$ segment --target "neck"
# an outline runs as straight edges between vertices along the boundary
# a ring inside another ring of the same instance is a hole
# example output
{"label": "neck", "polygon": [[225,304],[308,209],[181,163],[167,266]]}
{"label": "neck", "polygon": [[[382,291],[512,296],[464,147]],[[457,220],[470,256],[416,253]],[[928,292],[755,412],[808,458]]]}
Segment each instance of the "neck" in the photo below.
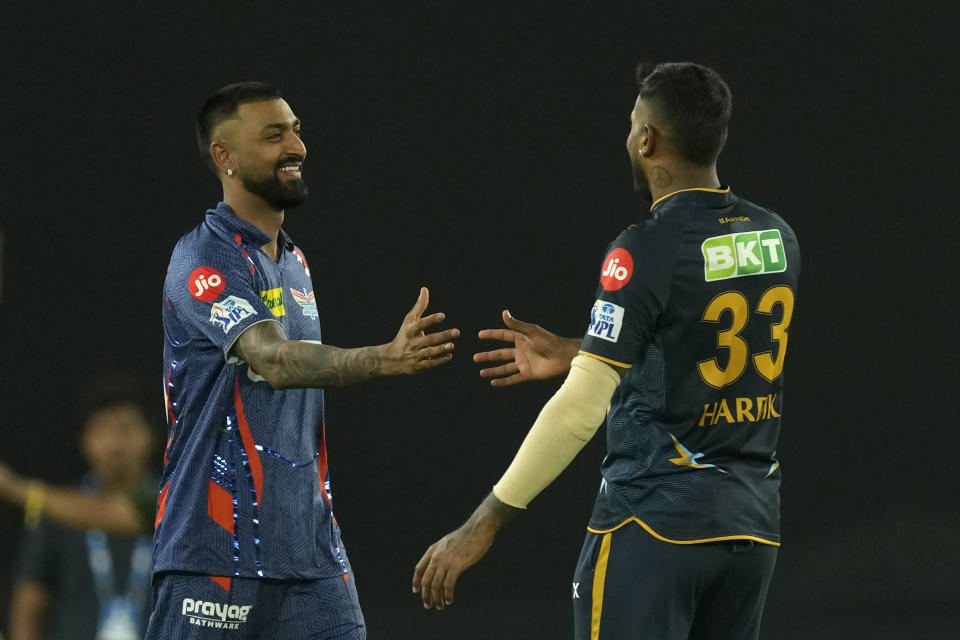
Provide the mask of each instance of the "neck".
{"label": "neck", "polygon": [[657,202],[660,198],[681,190],[699,188],[710,188],[715,189],[720,187],[715,164],[707,167],[700,167],[688,165],[681,165],[667,161],[660,162],[652,161],[646,173],[653,202]]}
{"label": "neck", "polygon": [[284,212],[275,210],[261,198],[243,189],[232,189],[225,185],[223,200],[233,211],[240,218],[249,222],[265,233],[271,239],[260,248],[275,261],[278,259],[278,241],[279,231],[284,219]]}
{"label": "neck", "polygon": [[139,487],[143,480],[142,476],[138,475],[134,477],[128,477],[120,475],[112,477],[97,479],[101,492],[106,493],[110,493],[119,492],[124,493],[135,488]]}

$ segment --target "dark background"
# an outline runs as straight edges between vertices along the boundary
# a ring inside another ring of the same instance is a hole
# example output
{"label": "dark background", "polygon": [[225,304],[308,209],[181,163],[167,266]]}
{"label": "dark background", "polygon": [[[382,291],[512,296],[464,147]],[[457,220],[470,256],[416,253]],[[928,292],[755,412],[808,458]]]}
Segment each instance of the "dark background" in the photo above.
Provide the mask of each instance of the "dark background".
{"label": "dark background", "polygon": [[[141,2],[92,8],[38,2],[0,9],[3,53],[1,226],[6,236],[0,347],[1,458],[21,472],[55,482],[73,482],[82,471],[73,412],[91,379],[119,368],[153,390],[158,444],[162,438],[160,289],[171,247],[221,195],[194,148],[191,117],[210,92],[228,82],[260,78],[278,84],[304,123],[311,201],[288,214],[286,227],[310,259],[326,342],[344,347],[383,343],[392,337],[422,283],[431,287],[431,305],[462,330],[455,362],[441,371],[328,393],[328,436],[337,513],[354,566],[371,638],[571,638],[570,580],[597,484],[604,443],[599,435],[460,582],[454,607],[426,614],[409,592],[412,567],[428,544],[463,520],[503,471],[554,383],[498,391],[485,386],[468,356],[482,347],[475,330],[498,325],[501,308],[572,337],[584,332],[603,250],[620,229],[645,216],[632,191],[624,143],[635,92],[632,74],[636,61],[696,60],[716,67],[732,87],[736,107],[719,174],[740,195],[781,212],[798,233],[805,260],[790,347],[782,441],[784,542],[762,634],[764,638],[955,638],[960,591],[956,542],[957,368],[955,271],[957,156],[957,12],[946,3],[634,2],[559,10],[562,4],[420,3],[276,3],[212,2],[182,11]],[[20,529],[20,511],[0,505],[0,622],[5,628],[11,564]]]}

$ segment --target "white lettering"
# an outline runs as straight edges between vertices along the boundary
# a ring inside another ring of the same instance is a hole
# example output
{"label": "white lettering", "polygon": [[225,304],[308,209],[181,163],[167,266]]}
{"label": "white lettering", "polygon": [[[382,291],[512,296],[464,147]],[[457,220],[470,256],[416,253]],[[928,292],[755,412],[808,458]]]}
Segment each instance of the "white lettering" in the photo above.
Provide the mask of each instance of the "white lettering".
{"label": "white lettering", "polygon": [[708,257],[709,271],[729,269],[736,264],[729,246],[720,245],[706,248],[706,252]]}
{"label": "white lettering", "polygon": [[762,263],[754,253],[757,243],[758,242],[754,240],[746,242],[736,242],[739,266],[747,266],[749,263],[755,265],[759,265]]}
{"label": "white lettering", "polygon": [[780,263],[777,247],[779,247],[781,243],[778,238],[769,238],[761,241],[761,243],[764,247],[767,247],[770,257],[770,261],[774,263]]}

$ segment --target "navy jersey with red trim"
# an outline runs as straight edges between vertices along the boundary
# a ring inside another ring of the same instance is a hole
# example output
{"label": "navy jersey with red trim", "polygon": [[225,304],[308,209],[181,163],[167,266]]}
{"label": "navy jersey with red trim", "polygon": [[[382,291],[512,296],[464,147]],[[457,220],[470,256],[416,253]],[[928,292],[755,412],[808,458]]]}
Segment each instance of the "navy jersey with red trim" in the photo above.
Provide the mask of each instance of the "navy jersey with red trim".
{"label": "navy jersey with red trim", "polygon": [[779,464],[775,457],[783,405],[783,374],[801,259],[794,232],[777,214],[739,198],[727,188],[684,190],[655,202],[650,220],[626,229],[610,246],[602,264],[600,284],[581,352],[627,369],[612,399],[607,421],[608,452],[602,467],[603,479],[589,528],[600,533],[637,519],[654,535],[674,542],[694,542],[729,537],[744,537],[779,544]]}
{"label": "navy jersey with red trim", "polygon": [[349,567],[332,510],[324,437],[324,397],[322,389],[275,390],[245,362],[229,352],[241,332],[259,322],[278,322],[289,339],[321,341],[321,330],[307,260],[282,229],[279,238],[279,261],[275,262],[260,249],[270,238],[255,226],[234,215],[228,206],[220,202],[197,228],[183,236],[173,251],[164,286],[163,308],[164,350],[164,387],[169,427],[155,531],[154,572],[181,571],[220,576],[283,578],[324,578],[347,573]]}

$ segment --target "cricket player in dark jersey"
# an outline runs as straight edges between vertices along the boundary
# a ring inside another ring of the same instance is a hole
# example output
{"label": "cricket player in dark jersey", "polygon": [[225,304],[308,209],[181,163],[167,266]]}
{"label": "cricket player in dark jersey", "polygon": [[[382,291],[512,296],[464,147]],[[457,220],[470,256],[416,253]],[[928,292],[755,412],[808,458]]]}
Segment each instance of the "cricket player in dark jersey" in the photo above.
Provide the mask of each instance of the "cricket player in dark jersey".
{"label": "cricket player in dark jersey", "polygon": [[169,428],[157,513],[154,554],[154,607],[146,637],[150,639],[200,638],[261,639],[273,638],[364,639],[365,627],[349,562],[333,512],[324,436],[324,388],[354,384],[380,376],[414,373],[449,361],[457,329],[424,334],[444,318],[439,312],[423,318],[429,297],[425,287],[393,340],[384,345],[344,350],[321,343],[318,305],[306,257],[281,227],[285,211],[305,201],[307,190],[301,175],[307,151],[300,137],[300,121],[274,88],[260,83],[242,83],[222,88],[205,103],[197,119],[200,152],[223,185],[223,201],[207,212],[202,224],[182,237],[173,251],[163,289],[164,386]]}
{"label": "cricket player in dark jersey", "polygon": [[451,604],[457,576],[484,555],[501,525],[526,505],[563,470],[606,418],[608,452],[602,466],[602,479],[572,588],[577,640],[641,638],[654,640],[758,638],[761,614],[779,546],[779,464],[775,456],[783,404],[783,374],[800,264],[796,237],[779,215],[737,197],[717,179],[716,159],[725,142],[732,103],[728,87],[713,70],[691,63],[670,63],[638,70],[640,86],[627,143],[639,192],[652,202],[650,219],[628,228],[609,246],[602,263],[598,290],[583,342],[566,340],[504,314],[508,330],[486,330],[479,337],[512,340],[514,348],[476,354],[477,362],[509,361],[480,372],[500,386],[569,372],[562,387],[545,406],[506,473],[465,524],[430,547],[416,567],[413,584],[427,608]]}

